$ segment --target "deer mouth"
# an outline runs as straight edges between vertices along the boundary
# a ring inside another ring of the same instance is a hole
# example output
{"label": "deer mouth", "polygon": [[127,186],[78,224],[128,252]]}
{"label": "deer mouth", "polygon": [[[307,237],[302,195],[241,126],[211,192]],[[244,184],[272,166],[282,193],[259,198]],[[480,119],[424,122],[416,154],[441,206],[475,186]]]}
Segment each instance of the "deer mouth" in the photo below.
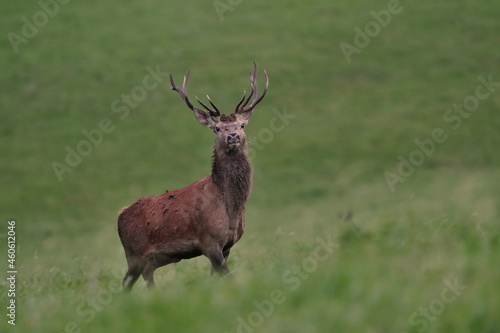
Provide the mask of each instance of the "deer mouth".
{"label": "deer mouth", "polygon": [[227,144],[227,145],[229,149],[230,150],[234,150],[238,148],[239,148],[240,144],[240,142],[231,142]]}

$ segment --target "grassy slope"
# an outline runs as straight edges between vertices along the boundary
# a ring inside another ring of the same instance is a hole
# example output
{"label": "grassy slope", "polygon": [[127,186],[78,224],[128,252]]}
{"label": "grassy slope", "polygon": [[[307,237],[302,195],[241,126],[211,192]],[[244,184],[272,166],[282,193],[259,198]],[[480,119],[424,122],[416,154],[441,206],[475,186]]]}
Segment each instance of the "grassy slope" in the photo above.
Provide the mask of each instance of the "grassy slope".
{"label": "grassy slope", "polygon": [[[474,93],[480,75],[499,81],[498,8],[493,1],[410,2],[348,65],[338,44],[353,41],[354,28],[371,20],[370,11],[384,9],[388,2],[358,1],[289,2],[282,4],[263,1],[243,2],[220,20],[211,2],[191,4],[176,2],[70,2],[15,55],[6,38],[2,39],[0,154],[1,217],[18,221],[18,331],[57,332],[73,331],[72,321],[83,332],[154,330],[236,332],[240,317],[255,324],[254,331],[271,332],[419,332],[494,332],[498,330],[499,228],[499,159],[496,144],[500,140],[497,90],[456,130],[442,119],[447,109]],[[248,83],[247,73],[253,59],[270,72],[270,92],[256,112],[246,133],[254,138],[271,123],[274,109],[285,109],[297,117],[254,157],[255,185],[248,206],[247,231],[229,259],[237,281],[207,280],[208,264],[204,257],[157,270],[158,292],[149,294],[140,280],[132,296],[113,293],[126,264],[115,230],[116,211],[138,198],[183,186],[207,174],[213,135],[198,125],[165,80],[122,121],[110,108],[113,101],[142,83],[148,65],[174,74],[178,79],[191,68],[190,94],[208,94],[225,109],[231,109]],[[435,128],[442,128],[449,138],[392,193],[384,180],[384,171],[397,169],[398,155],[408,156],[416,147],[414,140],[425,140]],[[53,161],[64,162],[66,145],[74,148],[84,137],[81,131],[95,129],[103,118],[111,119],[115,128],[61,183],[50,166]],[[31,17],[39,8],[37,3],[4,3],[2,33],[21,31],[21,16]],[[436,306],[447,281],[457,280],[468,288],[427,321],[418,309]],[[310,256],[319,244],[316,238],[331,239],[339,246],[315,267]],[[258,314],[255,302],[266,305],[274,290],[283,291],[279,304]],[[293,271],[305,264],[311,273]],[[354,214],[351,220],[343,218],[350,210]],[[418,322],[408,323],[413,313]]]}

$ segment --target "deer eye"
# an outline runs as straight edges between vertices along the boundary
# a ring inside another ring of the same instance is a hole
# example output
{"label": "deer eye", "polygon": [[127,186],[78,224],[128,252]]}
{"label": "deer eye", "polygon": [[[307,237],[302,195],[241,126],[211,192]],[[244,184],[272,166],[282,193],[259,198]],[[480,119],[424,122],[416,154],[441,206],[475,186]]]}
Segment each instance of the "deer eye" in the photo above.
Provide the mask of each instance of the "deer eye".
{"label": "deer eye", "polygon": [[220,131],[220,127],[215,127],[215,131],[218,132]]}
{"label": "deer eye", "polygon": [[244,123],[242,125],[241,123],[241,128],[243,128],[247,125]]}

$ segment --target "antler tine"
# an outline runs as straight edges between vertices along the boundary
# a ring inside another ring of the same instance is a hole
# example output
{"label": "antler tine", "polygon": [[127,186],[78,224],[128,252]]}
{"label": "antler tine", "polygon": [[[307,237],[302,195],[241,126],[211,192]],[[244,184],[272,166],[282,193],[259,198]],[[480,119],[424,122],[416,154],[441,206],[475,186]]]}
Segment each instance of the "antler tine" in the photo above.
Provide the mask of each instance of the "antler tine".
{"label": "antler tine", "polygon": [[239,109],[246,97],[246,89],[244,89],[244,91],[243,95],[241,99],[237,105],[235,109],[235,112],[238,112]]}
{"label": "antler tine", "polygon": [[209,95],[206,95],[206,96],[209,101],[211,105],[215,110],[216,116],[220,116],[220,112],[216,105],[213,102],[210,98]]}
{"label": "antler tine", "polygon": [[[250,80],[252,91],[245,103],[238,107],[237,113],[241,113],[248,112],[254,109],[257,104],[263,99],[267,92],[268,87],[269,83],[269,79],[266,70],[264,70],[266,81],[265,89],[263,91],[260,97],[258,97],[257,72],[257,65],[254,60],[254,71],[250,73]],[[247,106],[248,102],[253,94],[253,99],[251,104]]]}
{"label": "antler tine", "polygon": [[195,106],[193,104],[189,99],[188,95],[187,94],[187,82],[189,77],[190,71],[188,71],[184,77],[183,81],[182,88],[177,87],[174,81],[172,74],[170,74],[170,81],[172,90],[178,92],[190,109],[194,111],[196,110],[201,111],[208,111],[210,114],[210,116],[215,117],[220,116],[220,112],[207,95],[211,105],[215,108],[215,111],[211,109],[204,104],[196,97],[197,101],[207,110],[202,110]]}
{"label": "antler tine", "polygon": [[237,113],[241,113],[242,111],[247,105],[254,94],[254,89],[251,90],[249,95],[245,101],[240,107]]}
{"label": "antler tine", "polygon": [[213,103],[210,99],[208,95],[207,96],[207,97],[210,103],[215,109],[216,110],[213,110],[206,105],[197,97],[196,98],[198,102],[201,105],[209,112],[212,117],[215,117],[220,116],[220,113],[218,109]]}
{"label": "antler tine", "polygon": [[[268,75],[266,70],[264,70],[264,74],[266,79],[265,87],[260,97],[256,99],[253,100],[252,103],[251,107],[253,108],[254,107],[264,98],[267,92],[269,84],[269,80]],[[257,94],[257,90],[256,88],[256,92]]]}
{"label": "antler tine", "polygon": [[186,87],[188,79],[190,73],[189,69],[183,79],[183,84],[182,88],[185,93],[187,94],[187,90]]}
{"label": "antler tine", "polygon": [[194,106],[190,101],[187,95],[186,88],[186,86],[189,75],[190,72],[188,71],[185,76],[184,76],[182,89],[177,87],[174,81],[172,74],[170,74],[170,77],[171,89],[177,92],[178,92],[190,109],[194,111]]}

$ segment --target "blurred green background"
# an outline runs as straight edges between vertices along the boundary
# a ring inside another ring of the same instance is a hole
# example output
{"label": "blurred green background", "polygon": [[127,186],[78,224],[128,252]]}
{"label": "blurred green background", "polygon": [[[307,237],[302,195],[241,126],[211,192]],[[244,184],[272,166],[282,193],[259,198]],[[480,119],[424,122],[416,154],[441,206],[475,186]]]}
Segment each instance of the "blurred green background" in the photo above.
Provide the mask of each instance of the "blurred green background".
{"label": "blurred green background", "polygon": [[[1,1],[0,78],[0,193],[1,277],[7,270],[7,220],[16,220],[17,248],[16,326],[7,324],[8,282],[1,278],[2,332],[244,332],[499,332],[500,326],[499,278],[500,116],[500,44],[498,40],[500,8],[495,0],[391,1],[218,1],[192,2],[170,1]],[[246,132],[253,140],[254,187],[247,208],[247,229],[242,239],[233,249],[229,264],[236,280],[210,279],[208,259],[198,258],[162,268],[156,271],[157,291],[150,293],[141,278],[130,296],[119,293],[119,285],[127,265],[116,230],[116,212],[137,199],[186,185],[208,174],[214,134],[199,125],[177,94],[170,89],[166,73],[172,73],[179,83],[186,71],[191,70],[189,89],[191,97],[209,94],[225,113],[231,113],[243,90],[249,88],[248,73],[254,60],[258,63],[261,87],[265,68],[271,77],[268,94],[255,111]],[[157,86],[146,90],[144,81],[151,71],[159,71]],[[72,159],[73,168],[66,160],[69,149],[86,153]],[[446,135],[441,142],[431,141],[436,128]],[[94,133],[95,144],[81,143],[89,140],[84,133]],[[127,107],[122,95],[137,96]],[[329,253],[320,245],[325,243],[336,244]],[[285,122],[277,114],[290,115]]]}

